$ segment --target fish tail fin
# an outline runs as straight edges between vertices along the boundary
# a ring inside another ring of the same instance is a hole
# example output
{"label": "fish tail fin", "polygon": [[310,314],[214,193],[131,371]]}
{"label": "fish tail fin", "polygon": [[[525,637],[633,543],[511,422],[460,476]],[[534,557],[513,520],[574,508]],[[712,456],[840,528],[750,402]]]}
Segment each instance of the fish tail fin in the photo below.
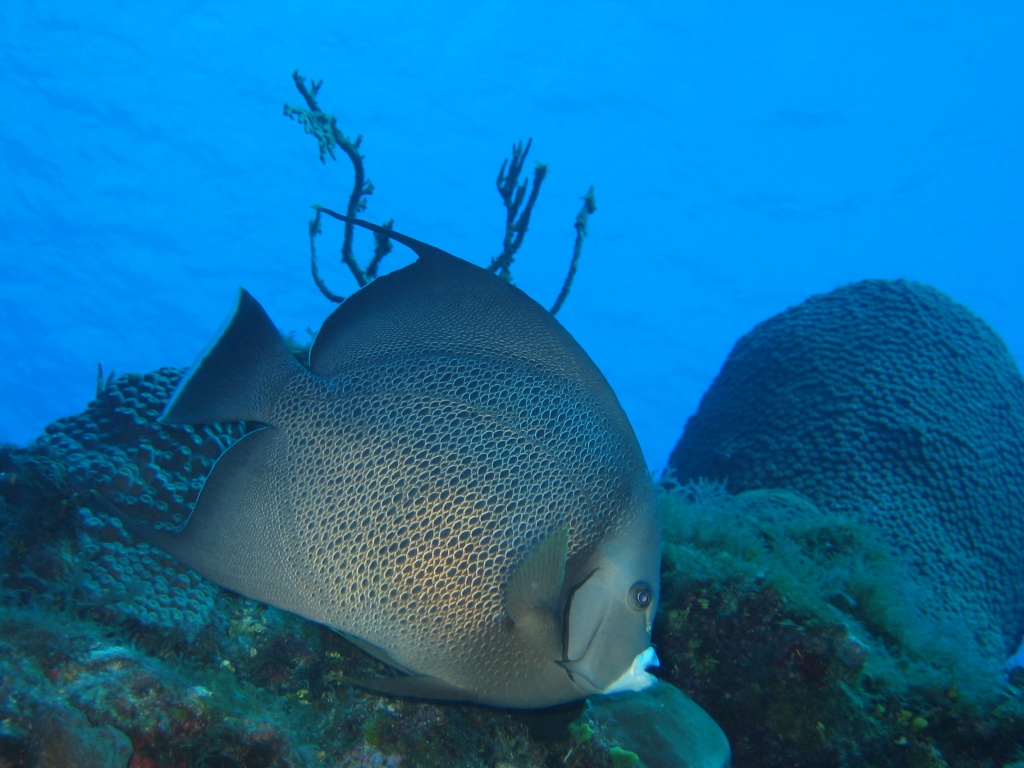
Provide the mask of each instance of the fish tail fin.
{"label": "fish tail fin", "polygon": [[288,379],[304,369],[290,353],[279,332],[261,305],[245,289],[240,289],[238,302],[233,314],[217,337],[200,356],[180,382],[160,418],[161,423],[176,425],[217,422],[250,421],[268,422],[271,407],[276,400],[274,393],[284,387]]}

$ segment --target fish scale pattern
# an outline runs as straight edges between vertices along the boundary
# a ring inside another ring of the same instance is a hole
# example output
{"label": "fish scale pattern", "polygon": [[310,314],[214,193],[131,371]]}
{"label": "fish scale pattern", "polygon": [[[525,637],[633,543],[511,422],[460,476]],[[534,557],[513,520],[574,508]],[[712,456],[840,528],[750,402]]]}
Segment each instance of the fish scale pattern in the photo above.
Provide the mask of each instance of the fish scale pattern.
{"label": "fish scale pattern", "polygon": [[[311,512],[297,521],[294,569],[314,576],[318,602],[334,611],[334,621],[355,635],[379,643],[398,637],[406,659],[444,659],[446,679],[456,681],[477,667],[475,659],[496,657],[510,660],[494,673],[513,680],[524,671],[509,650],[502,589],[511,571],[538,542],[560,528],[566,529],[570,558],[651,511],[636,500],[648,488],[647,471],[626,435],[609,424],[616,416],[572,380],[497,359],[432,355],[424,358],[363,366],[337,373],[341,398],[303,389],[281,399],[281,416],[273,421],[296,441],[323,446],[322,452],[293,451],[295,488],[302,487],[295,507]],[[452,631],[456,621],[466,631],[465,616],[481,618],[477,644],[466,648],[464,633]],[[328,412],[304,428],[312,403]],[[288,405],[302,402],[305,410]]]}
{"label": "fish scale pattern", "polygon": [[214,463],[224,450],[246,432],[243,423],[214,424],[195,426],[169,426],[157,421],[183,373],[181,369],[166,367],[148,373],[123,375],[106,386],[82,413],[60,419],[47,426],[44,433],[29,446],[28,453],[56,463],[64,480],[69,487],[80,492],[94,492],[129,516],[157,527],[177,529],[185,522]]}
{"label": "fish scale pattern", "polygon": [[937,290],[915,282],[867,280],[817,296],[758,325],[737,342],[670,457],[669,468],[678,481],[700,478],[724,480],[733,493],[762,487],[796,490],[827,510],[856,517],[910,558],[922,595],[922,609],[937,627],[967,626],[981,656],[1004,659],[1016,649],[1024,628],[1024,381],[1004,344],[982,320]]}

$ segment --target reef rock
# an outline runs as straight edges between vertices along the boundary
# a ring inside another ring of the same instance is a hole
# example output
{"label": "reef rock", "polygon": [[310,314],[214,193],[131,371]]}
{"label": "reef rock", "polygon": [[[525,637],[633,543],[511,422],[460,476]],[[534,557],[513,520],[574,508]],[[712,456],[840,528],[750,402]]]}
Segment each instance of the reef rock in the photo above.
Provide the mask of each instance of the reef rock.
{"label": "reef rock", "polygon": [[729,765],[731,753],[728,739],[716,722],[697,704],[672,684],[660,680],[646,691],[590,699],[588,706],[591,716],[600,724],[605,741],[614,741],[621,753],[634,753],[645,768],[722,768]]}

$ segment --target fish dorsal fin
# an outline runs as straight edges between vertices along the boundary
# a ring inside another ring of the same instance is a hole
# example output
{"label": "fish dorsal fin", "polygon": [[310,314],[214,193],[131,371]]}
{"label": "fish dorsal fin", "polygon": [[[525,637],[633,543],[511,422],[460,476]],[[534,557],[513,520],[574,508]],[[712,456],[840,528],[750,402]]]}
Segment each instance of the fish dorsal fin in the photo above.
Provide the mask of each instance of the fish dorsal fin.
{"label": "fish dorsal fin", "polygon": [[522,623],[540,615],[551,616],[556,613],[561,599],[568,553],[568,530],[563,527],[554,531],[551,535],[539,542],[530,554],[514,570],[505,586],[504,603],[506,611],[515,623]]}
{"label": "fish dorsal fin", "polygon": [[457,258],[438,248],[398,232],[388,227],[384,227],[367,221],[341,214],[319,205],[313,205],[314,209],[344,222],[358,226],[384,236],[410,248],[421,258]]}
{"label": "fish dorsal fin", "polygon": [[515,360],[541,370],[559,373],[614,398],[601,373],[568,332],[547,311],[520,290],[492,273],[432,246],[375,225],[320,209],[339,219],[378,232],[383,232],[415,251],[419,258],[413,264],[378,278],[345,300],[325,321],[310,352],[310,369],[321,376],[338,376],[348,369],[400,358],[421,358],[429,355],[498,357]]}
{"label": "fish dorsal fin", "polygon": [[194,424],[216,422],[251,421],[267,422],[273,402],[289,378],[303,374],[302,366],[289,352],[279,332],[261,305],[245,289],[240,289],[237,305],[232,315],[214,340],[192,365],[175,390],[159,420],[168,424]]}

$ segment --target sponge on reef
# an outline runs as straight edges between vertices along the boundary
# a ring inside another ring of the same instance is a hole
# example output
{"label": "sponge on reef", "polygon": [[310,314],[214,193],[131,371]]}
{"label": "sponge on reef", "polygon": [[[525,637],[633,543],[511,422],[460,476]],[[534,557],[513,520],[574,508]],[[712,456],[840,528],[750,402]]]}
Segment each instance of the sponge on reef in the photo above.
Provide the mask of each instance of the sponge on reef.
{"label": "sponge on reef", "polygon": [[701,478],[724,481],[733,494],[762,487],[797,491],[828,513],[842,515],[865,526],[910,562],[922,613],[938,633],[955,626],[968,641],[962,652],[976,659],[1004,660],[1016,649],[1024,630],[1024,380],[1003,342],[981,319],[937,290],[915,282],[869,280],[818,295],[762,323],[738,341],[670,457],[669,472],[678,483]]}

